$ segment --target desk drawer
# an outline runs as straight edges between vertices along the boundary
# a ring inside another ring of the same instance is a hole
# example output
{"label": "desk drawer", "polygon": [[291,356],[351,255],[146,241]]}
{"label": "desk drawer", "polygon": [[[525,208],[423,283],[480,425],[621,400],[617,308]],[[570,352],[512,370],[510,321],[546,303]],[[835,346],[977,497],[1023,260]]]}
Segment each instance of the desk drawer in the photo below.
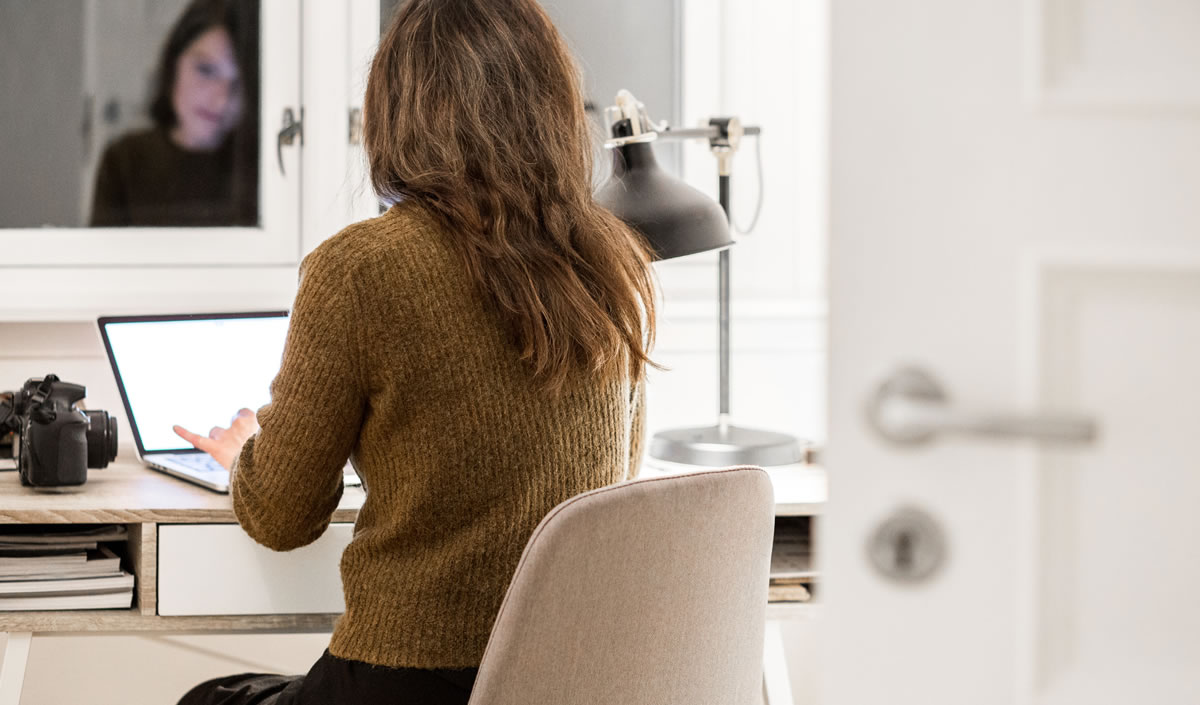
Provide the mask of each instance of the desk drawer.
{"label": "desk drawer", "polygon": [[352,538],[353,523],[334,523],[314,544],[286,553],[274,552],[256,543],[235,524],[158,525],[158,574],[157,587],[158,615],[229,615],[339,613],[345,611],[338,566],[343,550]]}

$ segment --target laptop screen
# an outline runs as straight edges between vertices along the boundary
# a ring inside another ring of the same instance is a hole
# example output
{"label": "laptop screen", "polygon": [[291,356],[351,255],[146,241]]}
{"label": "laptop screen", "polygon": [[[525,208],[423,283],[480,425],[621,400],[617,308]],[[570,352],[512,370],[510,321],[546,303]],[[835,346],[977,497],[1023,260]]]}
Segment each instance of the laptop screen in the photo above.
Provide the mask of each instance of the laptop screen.
{"label": "laptop screen", "polygon": [[270,401],[269,386],[279,369],[288,325],[287,311],[256,313],[101,318],[99,324],[134,437],[141,454],[193,449],[171,429],[177,424],[204,436],[215,426],[228,427],[239,408],[256,410]]}

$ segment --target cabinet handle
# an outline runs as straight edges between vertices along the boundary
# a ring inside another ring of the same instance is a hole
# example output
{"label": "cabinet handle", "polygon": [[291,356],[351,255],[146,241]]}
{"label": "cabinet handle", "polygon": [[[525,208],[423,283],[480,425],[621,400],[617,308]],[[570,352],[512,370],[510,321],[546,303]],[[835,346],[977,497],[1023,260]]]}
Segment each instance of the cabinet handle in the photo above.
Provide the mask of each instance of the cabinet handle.
{"label": "cabinet handle", "polygon": [[361,145],[363,141],[363,120],[361,108],[356,107],[349,110],[348,121],[348,142],[352,145]]}
{"label": "cabinet handle", "polygon": [[303,108],[300,109],[300,120],[296,119],[293,109],[289,107],[284,109],[282,127],[277,135],[277,160],[281,174],[286,176],[282,156],[282,149],[284,145],[291,146],[298,136],[302,147],[303,145]]}

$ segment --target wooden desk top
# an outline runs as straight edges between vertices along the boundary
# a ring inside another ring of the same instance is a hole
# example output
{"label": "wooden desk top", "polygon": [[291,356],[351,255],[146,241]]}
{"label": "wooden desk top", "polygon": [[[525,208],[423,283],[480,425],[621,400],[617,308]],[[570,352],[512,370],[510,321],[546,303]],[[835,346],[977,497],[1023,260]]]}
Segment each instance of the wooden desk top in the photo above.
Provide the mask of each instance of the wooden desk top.
{"label": "wooden desk top", "polygon": [[[229,495],[211,491],[146,467],[136,460],[119,459],[104,470],[89,470],[87,483],[78,490],[62,494],[39,492],[21,485],[16,472],[0,472],[0,523],[236,523]],[[777,516],[820,515],[828,495],[825,471],[817,466],[790,466],[767,469],[775,486]],[[354,522],[365,496],[361,488],[347,487],[333,518],[334,522]],[[654,469],[645,469],[643,476],[657,474]]]}
{"label": "wooden desk top", "polygon": [[[60,494],[40,492],[21,485],[16,472],[0,472],[0,523],[236,523],[230,496],[208,490],[146,467],[136,461],[119,459],[104,470],[88,470],[88,481],[79,490]],[[333,518],[334,522],[353,522],[365,496],[361,488],[347,487]]]}

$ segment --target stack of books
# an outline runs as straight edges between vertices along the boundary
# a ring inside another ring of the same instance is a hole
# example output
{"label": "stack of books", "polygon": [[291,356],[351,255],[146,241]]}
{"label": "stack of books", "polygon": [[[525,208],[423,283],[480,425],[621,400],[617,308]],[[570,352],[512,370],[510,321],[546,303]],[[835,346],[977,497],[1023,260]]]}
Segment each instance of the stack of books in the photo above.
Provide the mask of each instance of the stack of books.
{"label": "stack of books", "polygon": [[106,543],[127,541],[126,527],[120,525],[12,525],[0,527],[0,611],[59,610],[129,608],[132,604],[134,576],[120,568],[120,558]]}
{"label": "stack of books", "polygon": [[814,585],[819,575],[813,566],[811,532],[811,522],[805,517],[777,517],[771,561],[769,600],[773,602],[808,602],[811,598]]}

